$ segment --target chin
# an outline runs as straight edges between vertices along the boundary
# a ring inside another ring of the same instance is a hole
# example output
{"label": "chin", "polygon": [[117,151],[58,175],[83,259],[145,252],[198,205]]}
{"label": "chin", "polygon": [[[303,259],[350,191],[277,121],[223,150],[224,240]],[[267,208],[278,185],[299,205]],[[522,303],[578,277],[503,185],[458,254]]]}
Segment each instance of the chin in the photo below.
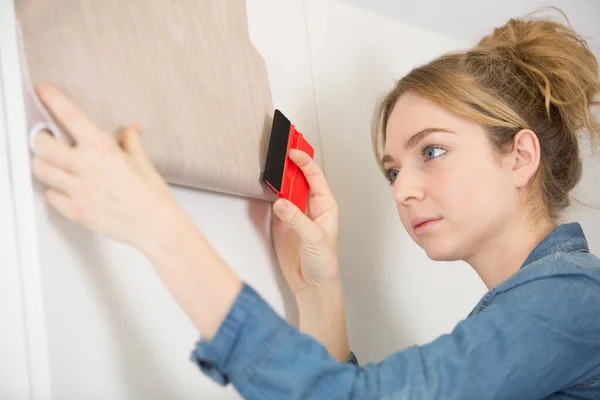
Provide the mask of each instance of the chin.
{"label": "chin", "polygon": [[429,258],[434,261],[456,261],[462,259],[457,244],[449,241],[429,240],[425,238],[418,241],[419,246],[423,249]]}

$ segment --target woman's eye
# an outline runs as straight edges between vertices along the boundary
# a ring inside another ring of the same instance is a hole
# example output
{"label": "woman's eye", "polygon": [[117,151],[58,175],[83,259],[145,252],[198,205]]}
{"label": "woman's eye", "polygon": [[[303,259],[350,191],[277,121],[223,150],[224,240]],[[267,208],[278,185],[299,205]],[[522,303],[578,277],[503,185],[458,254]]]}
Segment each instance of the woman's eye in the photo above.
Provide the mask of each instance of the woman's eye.
{"label": "woman's eye", "polygon": [[446,153],[446,151],[443,147],[427,145],[422,148],[421,154],[425,156],[427,161],[438,157]]}
{"label": "woman's eye", "polygon": [[388,170],[385,174],[388,181],[389,181],[390,185],[394,183],[398,175],[399,171],[397,170],[391,169],[393,170]]}

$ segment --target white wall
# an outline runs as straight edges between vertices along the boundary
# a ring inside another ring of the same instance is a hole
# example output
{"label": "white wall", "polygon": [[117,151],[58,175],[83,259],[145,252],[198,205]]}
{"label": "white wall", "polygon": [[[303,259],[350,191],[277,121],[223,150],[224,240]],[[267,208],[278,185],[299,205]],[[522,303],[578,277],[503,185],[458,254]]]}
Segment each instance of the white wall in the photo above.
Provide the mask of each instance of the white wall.
{"label": "white wall", "polygon": [[[341,209],[340,255],[351,345],[362,362],[378,360],[409,345],[426,342],[447,331],[471,309],[485,289],[476,276],[464,263],[432,263],[411,241],[400,224],[390,190],[376,166],[371,150],[369,128],[374,102],[400,77],[415,65],[448,50],[469,44],[463,40],[419,28],[336,0],[247,0],[251,38],[266,61],[275,105],[283,110],[316,148],[318,160],[324,168]],[[223,390],[204,377],[187,358],[198,335],[140,254],[123,245],[102,239],[60,218],[43,205],[36,186],[36,216],[38,225],[53,399],[232,399],[240,397],[230,388]],[[176,198],[234,270],[257,289],[277,311],[295,321],[296,311],[277,269],[268,234],[269,204],[215,193],[173,187]],[[584,224],[593,251],[600,253],[600,212],[588,212]],[[599,199],[600,189],[594,188],[591,171],[600,172],[600,165],[596,160],[590,167],[579,191],[582,199]]]}
{"label": "white wall", "polygon": [[19,62],[12,0],[0,0],[0,79],[0,208],[0,375],[0,399],[43,398],[50,390],[46,334],[43,307],[42,287],[36,240],[36,223],[33,212],[33,196],[29,171],[29,158],[25,135],[19,134],[25,131],[25,118],[19,73]]}

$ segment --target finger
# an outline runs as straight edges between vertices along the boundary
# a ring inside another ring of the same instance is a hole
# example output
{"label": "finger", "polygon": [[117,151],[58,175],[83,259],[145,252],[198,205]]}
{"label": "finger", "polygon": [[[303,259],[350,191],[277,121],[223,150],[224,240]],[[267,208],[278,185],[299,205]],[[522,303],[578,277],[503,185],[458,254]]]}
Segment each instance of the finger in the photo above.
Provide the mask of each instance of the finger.
{"label": "finger", "polygon": [[79,217],[76,211],[72,206],[72,202],[70,200],[68,196],[63,193],[50,189],[45,192],[45,196],[46,202],[56,210],[63,216],[73,221],[77,221]]}
{"label": "finger", "polygon": [[291,227],[295,231],[296,231],[302,241],[310,243],[315,243],[323,239],[324,235],[323,230],[312,221],[292,203],[284,199],[279,199],[274,204],[274,211],[276,216],[280,218],[284,225]]}
{"label": "finger", "polygon": [[37,180],[49,187],[67,194],[71,192],[76,185],[77,179],[74,175],[48,162],[41,158],[36,156],[32,162],[32,173]]}
{"label": "finger", "polygon": [[146,154],[141,141],[141,127],[137,124],[132,124],[123,130],[119,140],[121,147],[125,152],[127,154],[134,159],[138,166],[146,173],[156,176],[156,170]]}
{"label": "finger", "polygon": [[315,161],[305,152],[297,149],[290,149],[289,154],[290,159],[301,169],[307,180],[311,191],[314,196],[332,196],[330,189],[324,174]]}
{"label": "finger", "polygon": [[124,129],[121,134],[119,142],[120,142],[121,146],[125,152],[140,161],[147,161],[146,155],[140,139],[141,135],[141,127],[137,123],[129,126]]}
{"label": "finger", "polygon": [[132,134],[141,135],[141,128],[139,124],[135,123],[121,129],[118,136],[118,140],[121,147],[125,150],[129,152],[131,149],[128,136]]}
{"label": "finger", "polygon": [[76,172],[77,166],[77,154],[74,149],[67,144],[58,140],[48,131],[42,131],[35,137],[35,155],[58,167],[74,172]]}
{"label": "finger", "polygon": [[45,83],[41,83],[36,86],[36,90],[41,100],[55,118],[75,140],[79,144],[84,144],[93,143],[100,136],[105,135],[72,100],[52,85]]}

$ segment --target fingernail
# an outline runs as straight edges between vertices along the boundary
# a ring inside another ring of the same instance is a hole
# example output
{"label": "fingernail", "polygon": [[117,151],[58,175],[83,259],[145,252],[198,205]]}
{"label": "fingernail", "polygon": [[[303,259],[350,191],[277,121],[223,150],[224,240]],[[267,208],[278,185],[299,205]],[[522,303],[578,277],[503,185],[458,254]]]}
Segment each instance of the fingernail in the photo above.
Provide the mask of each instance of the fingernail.
{"label": "fingernail", "polygon": [[275,204],[275,208],[276,212],[281,213],[285,213],[287,210],[288,206],[284,201],[280,201]]}

